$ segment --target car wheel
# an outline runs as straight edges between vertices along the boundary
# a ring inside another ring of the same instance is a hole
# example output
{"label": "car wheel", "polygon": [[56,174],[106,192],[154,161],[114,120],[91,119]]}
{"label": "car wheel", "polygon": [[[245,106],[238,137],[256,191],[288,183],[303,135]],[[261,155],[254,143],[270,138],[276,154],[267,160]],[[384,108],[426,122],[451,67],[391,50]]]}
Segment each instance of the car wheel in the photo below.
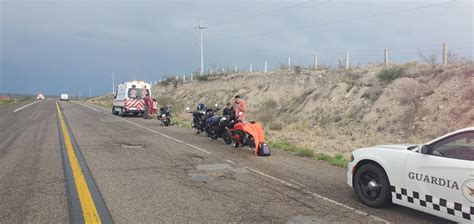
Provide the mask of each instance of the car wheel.
{"label": "car wheel", "polygon": [[125,115],[123,107],[121,107],[120,110],[119,115],[122,117],[126,116]]}
{"label": "car wheel", "polygon": [[353,184],[355,192],[358,198],[365,204],[371,207],[382,207],[388,205],[391,201],[391,197],[390,184],[386,174],[384,170],[380,167],[374,164],[364,164],[357,170],[354,176],[354,180]]}
{"label": "car wheel", "polygon": [[113,106],[112,109],[112,113],[113,115],[117,115],[119,112],[117,112],[115,106]]}

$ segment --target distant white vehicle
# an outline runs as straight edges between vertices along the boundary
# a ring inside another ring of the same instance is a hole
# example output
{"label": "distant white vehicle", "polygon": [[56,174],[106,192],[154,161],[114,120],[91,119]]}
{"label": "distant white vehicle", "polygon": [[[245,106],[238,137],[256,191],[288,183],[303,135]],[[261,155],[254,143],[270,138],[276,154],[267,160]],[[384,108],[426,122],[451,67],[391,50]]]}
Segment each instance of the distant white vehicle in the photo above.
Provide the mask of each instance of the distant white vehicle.
{"label": "distant white vehicle", "polygon": [[351,161],[348,165],[347,182],[354,190],[358,198],[365,204],[371,207],[383,207],[391,202],[460,223],[474,223],[474,126],[456,131],[421,145],[383,145],[353,150]]}
{"label": "distant white vehicle", "polygon": [[118,88],[114,94],[114,100],[112,109],[112,113],[116,115],[132,114],[136,115],[145,113],[144,100],[145,96],[151,94],[151,84],[140,81],[132,81],[130,82],[125,82],[118,85]]}
{"label": "distant white vehicle", "polygon": [[68,101],[69,100],[68,95],[69,94],[61,94],[60,99],[62,101]]}
{"label": "distant white vehicle", "polygon": [[44,96],[42,93],[39,93],[37,96],[37,100],[44,100],[45,97]]}

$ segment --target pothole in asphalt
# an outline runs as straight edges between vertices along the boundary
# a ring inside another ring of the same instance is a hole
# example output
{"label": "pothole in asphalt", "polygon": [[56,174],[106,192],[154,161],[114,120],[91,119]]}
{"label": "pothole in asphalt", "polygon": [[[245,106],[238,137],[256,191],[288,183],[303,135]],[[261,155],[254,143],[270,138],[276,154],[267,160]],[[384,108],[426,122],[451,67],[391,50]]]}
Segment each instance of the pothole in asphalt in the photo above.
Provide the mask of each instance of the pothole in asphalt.
{"label": "pothole in asphalt", "polygon": [[216,163],[218,164],[214,164],[198,165],[197,164],[196,169],[202,171],[216,171],[229,170],[238,173],[246,173],[248,172],[247,169],[243,168],[237,168],[233,167],[228,164],[224,163]]}
{"label": "pothole in asphalt", "polygon": [[190,176],[193,181],[202,182],[206,182],[212,180],[212,179],[209,175],[205,174],[197,173],[189,173],[188,175]]}
{"label": "pothole in asphalt", "polygon": [[138,145],[130,144],[123,144],[122,142],[121,146],[122,148],[129,149],[142,149],[143,147],[143,145],[139,145],[138,143]]}
{"label": "pothole in asphalt", "polygon": [[201,156],[197,155],[193,155],[192,154],[191,159],[200,162],[198,161],[203,161],[205,158]]}

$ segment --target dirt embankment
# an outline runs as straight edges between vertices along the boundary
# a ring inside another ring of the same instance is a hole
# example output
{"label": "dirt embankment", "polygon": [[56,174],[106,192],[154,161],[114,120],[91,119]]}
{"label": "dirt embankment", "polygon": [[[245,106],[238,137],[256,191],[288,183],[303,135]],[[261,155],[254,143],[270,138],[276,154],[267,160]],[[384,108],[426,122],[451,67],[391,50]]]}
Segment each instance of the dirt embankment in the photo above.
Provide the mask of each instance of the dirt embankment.
{"label": "dirt embankment", "polygon": [[153,96],[159,96],[159,103],[173,104],[174,112],[185,118],[191,118],[184,111],[185,107],[195,108],[196,104],[201,101],[209,105],[222,104],[232,101],[232,96],[241,95],[248,105],[250,118],[263,122],[270,139],[285,140],[300,146],[331,154],[342,153],[346,156],[354,148],[378,144],[393,143],[421,143],[432,138],[463,127],[474,126],[474,64],[466,64],[443,69],[414,64],[406,64],[387,68],[377,66],[345,70],[311,70],[299,69],[283,70],[266,73],[244,73],[213,76],[199,80],[183,82],[169,81],[154,87]]}
{"label": "dirt embankment", "polygon": [[[204,102],[209,106],[217,103],[221,106],[231,101],[236,94],[241,95],[247,103],[249,111],[249,118],[263,122],[269,139],[283,141],[330,155],[342,154],[347,157],[354,148],[379,144],[396,143],[423,143],[430,139],[460,128],[474,126],[474,63],[452,66],[445,69],[411,63],[386,68],[379,66],[371,66],[346,70],[333,69],[329,70],[310,70],[299,67],[266,73],[242,73],[201,77],[196,80],[183,82],[170,79],[153,87],[153,96],[158,96],[158,104],[171,104],[175,115],[183,119],[191,119],[191,115],[185,112],[185,106],[194,109],[198,102]],[[111,105],[112,99],[111,95],[91,99],[97,104]]]}

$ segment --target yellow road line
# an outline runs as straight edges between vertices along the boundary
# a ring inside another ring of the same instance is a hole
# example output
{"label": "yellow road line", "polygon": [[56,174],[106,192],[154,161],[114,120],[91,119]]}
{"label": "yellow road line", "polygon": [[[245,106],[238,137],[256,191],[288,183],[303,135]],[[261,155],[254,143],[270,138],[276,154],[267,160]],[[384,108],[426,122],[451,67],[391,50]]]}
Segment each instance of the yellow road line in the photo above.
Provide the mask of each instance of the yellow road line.
{"label": "yellow road line", "polygon": [[101,221],[93,199],[89,190],[88,186],[81,168],[73,148],[71,140],[65,124],[63,116],[59,106],[58,102],[56,102],[56,106],[59,117],[61,128],[64,138],[67,153],[74,179],[78,195],[82,209],[83,218],[85,223],[101,223]]}

